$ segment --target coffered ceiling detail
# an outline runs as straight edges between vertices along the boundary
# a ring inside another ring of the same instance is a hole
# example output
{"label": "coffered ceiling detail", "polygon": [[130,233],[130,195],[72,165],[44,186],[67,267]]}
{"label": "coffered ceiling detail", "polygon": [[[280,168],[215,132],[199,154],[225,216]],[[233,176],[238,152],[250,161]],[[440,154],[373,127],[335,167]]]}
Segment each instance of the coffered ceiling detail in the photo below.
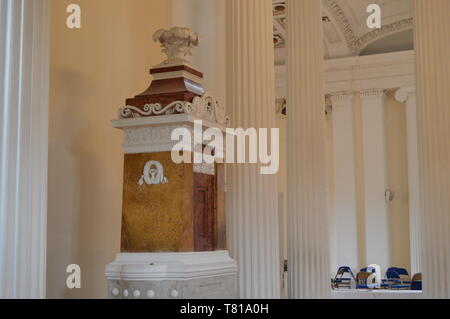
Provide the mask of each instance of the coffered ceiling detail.
{"label": "coffered ceiling detail", "polygon": [[[324,49],[325,58],[333,58],[359,55],[372,44],[380,40],[404,31],[412,30],[413,26],[412,9],[412,0],[322,0],[323,6]],[[279,50],[275,56],[284,56],[283,51],[286,44],[286,11],[287,9],[285,0],[273,0],[274,28],[274,47]],[[374,3],[379,4],[382,10],[382,29],[369,29],[366,22],[369,15],[367,12],[368,5]],[[378,51],[375,53],[382,53],[382,51],[391,52],[394,48],[388,46],[394,46],[394,41],[386,41],[385,48],[382,44],[376,46]],[[412,43],[402,43],[407,47],[412,46]]]}

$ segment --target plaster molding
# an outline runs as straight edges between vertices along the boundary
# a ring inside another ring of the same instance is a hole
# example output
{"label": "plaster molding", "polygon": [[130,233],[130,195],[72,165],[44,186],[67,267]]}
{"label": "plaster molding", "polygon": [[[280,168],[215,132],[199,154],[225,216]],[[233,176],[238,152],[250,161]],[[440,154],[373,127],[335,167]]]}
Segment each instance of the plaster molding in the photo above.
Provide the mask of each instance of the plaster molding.
{"label": "plaster molding", "polygon": [[171,141],[171,134],[174,129],[180,127],[179,125],[172,125],[168,126],[157,126],[151,127],[133,128],[125,129],[124,138],[124,144],[128,146],[128,145],[151,144],[159,144]]}
{"label": "plaster molding", "polygon": [[[353,57],[334,59],[325,61],[325,93],[330,94],[337,92],[349,91],[358,92],[362,90],[384,88],[389,89],[403,87],[415,87],[415,56],[414,51],[403,51],[369,56]],[[275,66],[276,82],[276,99],[286,98],[287,94],[287,69],[285,65]]]}
{"label": "plaster molding", "polygon": [[[124,128],[124,140],[123,147],[126,154],[142,153],[147,152],[161,152],[172,151],[173,147],[179,142],[171,140],[171,135],[174,130],[178,128],[187,128],[193,137],[193,129],[192,125],[179,123],[177,124],[152,126],[136,127]],[[192,145],[186,145],[186,148],[191,147],[192,149]]]}
{"label": "plaster molding", "polygon": [[332,105],[333,106],[342,105],[340,104],[351,102],[354,100],[354,95],[352,91],[344,91],[342,92],[330,93],[329,96],[330,101]]}
{"label": "plaster molding", "polygon": [[362,99],[384,98],[386,97],[386,93],[387,93],[386,89],[366,89],[368,90],[364,90],[360,91],[360,95]]}
{"label": "plaster molding", "polygon": [[365,34],[360,37],[355,41],[353,45],[356,49],[356,53],[359,55],[368,45],[380,39],[385,37],[405,30],[412,29],[414,25],[413,22],[413,17],[397,21],[387,25],[382,26],[380,29],[376,29]]}
{"label": "plaster molding", "polygon": [[358,51],[357,42],[357,37],[354,32],[353,29],[344,12],[337,2],[334,0],[323,0],[322,2],[325,9],[332,14],[340,29],[345,38],[346,43],[352,55],[356,55]]}

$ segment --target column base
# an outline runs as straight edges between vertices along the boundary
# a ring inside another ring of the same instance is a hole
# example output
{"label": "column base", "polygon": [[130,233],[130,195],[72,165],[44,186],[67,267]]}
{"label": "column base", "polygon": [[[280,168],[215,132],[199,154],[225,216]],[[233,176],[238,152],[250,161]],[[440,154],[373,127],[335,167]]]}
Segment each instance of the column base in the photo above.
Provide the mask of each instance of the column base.
{"label": "column base", "polygon": [[213,252],[171,253],[118,253],[115,261],[107,265],[105,271],[108,288],[108,298],[114,299],[237,299],[237,263],[229,257],[228,251],[215,251]]}

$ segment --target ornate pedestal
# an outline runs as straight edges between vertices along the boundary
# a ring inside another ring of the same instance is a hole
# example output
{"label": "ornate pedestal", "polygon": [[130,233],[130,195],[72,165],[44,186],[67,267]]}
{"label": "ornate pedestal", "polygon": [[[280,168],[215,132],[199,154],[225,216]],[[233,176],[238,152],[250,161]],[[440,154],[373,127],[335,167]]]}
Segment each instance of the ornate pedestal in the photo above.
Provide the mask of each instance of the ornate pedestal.
{"label": "ornate pedestal", "polygon": [[[106,266],[106,275],[108,283],[108,297],[116,298],[236,298],[236,285],[237,265],[229,256],[226,250],[226,237],[224,195],[224,165],[219,163],[176,163],[171,159],[174,145],[180,145],[179,140],[172,140],[172,133],[181,128],[192,137],[196,136],[199,128],[194,129],[194,121],[202,120],[201,130],[212,127],[223,133],[228,120],[223,111],[210,95],[205,93],[201,84],[202,74],[181,58],[197,43],[197,35],[187,29],[175,28],[168,31],[164,30],[155,33],[155,39],[161,42],[168,56],[168,60],[150,70],[153,80],[149,88],[143,93],[127,100],[127,106],[119,110],[119,119],[112,122],[114,127],[124,130],[124,171],[121,252],[112,263]],[[203,143],[199,145],[192,139],[187,144],[193,150],[204,147]]]}

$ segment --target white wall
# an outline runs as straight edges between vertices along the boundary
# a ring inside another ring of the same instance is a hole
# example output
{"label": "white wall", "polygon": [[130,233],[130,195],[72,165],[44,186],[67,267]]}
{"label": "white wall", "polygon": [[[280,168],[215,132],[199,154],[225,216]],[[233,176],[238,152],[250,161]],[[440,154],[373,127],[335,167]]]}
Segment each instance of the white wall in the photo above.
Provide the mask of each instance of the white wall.
{"label": "white wall", "polygon": [[199,47],[193,50],[193,56],[189,58],[195,67],[202,71],[204,75],[204,79],[203,83],[206,91],[213,95],[222,105],[226,106],[226,33],[226,0],[170,0],[170,25],[190,28],[199,34],[201,39]]}

